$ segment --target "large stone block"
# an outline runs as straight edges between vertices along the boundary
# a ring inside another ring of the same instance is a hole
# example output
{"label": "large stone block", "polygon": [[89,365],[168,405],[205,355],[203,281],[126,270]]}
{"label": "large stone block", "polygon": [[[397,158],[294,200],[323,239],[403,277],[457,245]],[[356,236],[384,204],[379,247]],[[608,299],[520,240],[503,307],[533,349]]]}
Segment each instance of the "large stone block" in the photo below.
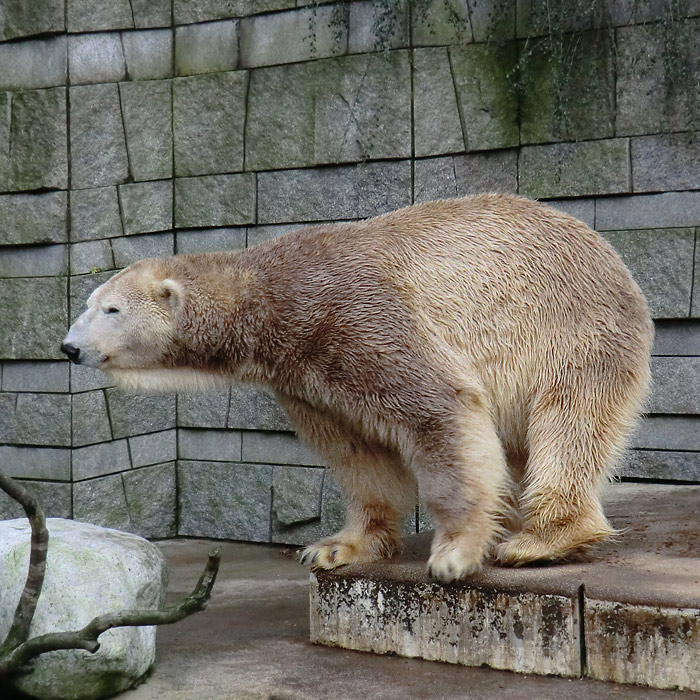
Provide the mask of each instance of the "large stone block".
{"label": "large stone block", "polygon": [[117,85],[113,84],[74,86],[70,88],[70,137],[72,186],[76,189],[116,184],[125,182],[129,175],[129,168],[119,95]]}
{"label": "large stone block", "polygon": [[0,17],[0,41],[4,41],[12,38],[64,31],[65,27],[65,0],[35,0],[31,3],[24,0],[5,0]]}
{"label": "large stone block", "polygon": [[188,25],[177,27],[175,31],[175,75],[186,76],[204,73],[215,73],[235,70],[238,66],[238,20],[229,20],[227,21]]}
{"label": "large stone block", "polygon": [[696,226],[700,218],[700,192],[666,192],[668,193],[604,198],[596,200],[596,230],[645,229],[652,228]]}
{"label": "large stone block", "polygon": [[506,45],[480,44],[449,48],[451,63],[467,150],[488,150],[519,145],[517,96],[512,84],[512,73],[517,61],[516,46],[511,43]]}
{"label": "large stone block", "polygon": [[230,464],[210,462],[180,461],[178,465],[179,536],[197,536],[265,542],[270,540],[271,491],[273,467],[268,465]]}
{"label": "large stone block", "polygon": [[693,255],[695,236],[693,229],[650,229],[648,230],[605,232],[604,236],[615,248],[631,271],[647,298],[654,318],[680,318],[689,316],[691,299]]}
{"label": "large stone block", "polygon": [[550,37],[535,41],[521,56],[518,73],[520,100],[520,133],[522,143],[532,143],[607,138],[614,135],[615,115],[614,44],[612,32],[601,31],[589,33]]}
{"label": "large stone block", "polygon": [[248,73],[244,71],[222,73],[174,79],[173,84],[173,121],[175,170],[176,176],[206,175],[243,169],[243,133],[246,117],[246,97],[248,81]]}
{"label": "large stone block", "polygon": [[348,53],[368,53],[408,47],[410,30],[409,15],[409,0],[399,0],[395,2],[388,3],[381,0],[365,0],[351,3],[349,9]]}
{"label": "large stone block", "polygon": [[698,190],[700,186],[700,132],[682,134],[670,134],[637,138],[631,139],[631,155],[633,188],[635,192],[666,190]]}
{"label": "large stone block", "polygon": [[[38,498],[46,517],[63,518],[70,518],[72,510],[72,487],[70,483],[65,483],[34,481],[23,481],[22,485]],[[0,492],[0,521],[26,517],[25,513],[21,505],[3,492]]]}
{"label": "large stone block", "polygon": [[395,51],[388,54],[367,54],[257,70],[252,73],[246,131],[246,168],[260,170],[384,158],[409,157],[411,148],[410,70],[407,51]]}
{"label": "large stone block", "polygon": [[68,57],[69,73],[71,85],[97,83],[117,82],[126,79],[126,65],[121,37],[119,32],[101,32],[103,33],[73,35],[68,38]]}
{"label": "large stone block", "polygon": [[[119,186],[118,190],[123,220],[123,228],[126,235],[172,230],[173,189],[172,180],[145,182],[123,185]],[[115,245],[120,242],[115,241]]]}
{"label": "large stone block", "polygon": [[68,242],[67,196],[65,192],[50,192],[39,194],[12,194],[0,196],[0,219],[4,223],[0,230],[0,245],[55,243]]}
{"label": "large stone block", "polygon": [[294,434],[284,433],[245,431],[242,435],[242,461],[255,463],[321,466],[325,464],[324,460],[303,443]]}
{"label": "large stone block", "polygon": [[96,443],[110,441],[112,436],[104,393],[100,391],[91,391],[78,394],[72,396],[72,445],[76,447]]}
{"label": "large stone block", "polygon": [[67,393],[69,389],[69,363],[64,361],[60,362],[38,362],[10,361],[3,363],[2,374],[2,390],[6,392],[62,392]]}
{"label": "large stone block", "polygon": [[75,483],[73,487],[73,516],[76,520],[128,532],[131,528],[131,524],[122,477],[119,473]]}
{"label": "large stone block", "polygon": [[626,192],[631,190],[629,158],[629,143],[627,139],[603,139],[605,140],[523,147],[520,154],[519,169],[520,193],[534,198],[563,197]]}
{"label": "large stone block", "polygon": [[18,444],[56,446],[70,446],[71,442],[70,435],[71,415],[70,406],[70,396],[66,394],[28,393],[19,393],[16,398],[13,416],[13,430],[14,436],[12,441]]}
{"label": "large stone block", "polygon": [[122,32],[122,41],[128,77],[131,81],[161,79],[170,77],[173,72],[173,39],[172,32],[168,29],[160,30],[146,30],[130,32]]}
{"label": "large stone block", "polygon": [[[116,532],[103,530],[66,520],[51,519],[46,524],[50,533],[45,577],[39,601],[28,632],[30,639],[57,632],[80,630],[95,617],[124,610],[159,609],[164,603],[167,580],[166,561],[158,548],[142,539]],[[98,650],[92,655],[76,649],[44,654],[32,660],[32,672],[18,675],[12,685],[35,698],[53,697],[95,699],[118,693],[131,687],[144,675],[155,659],[155,627],[122,627],[100,636]],[[11,625],[13,608],[23,589],[30,555],[30,526],[25,520],[2,523],[0,584],[12,603],[0,609],[0,635],[5,636]]]}
{"label": "large stone block", "polygon": [[0,279],[0,306],[3,310],[0,326],[0,357],[7,359],[62,359],[59,347],[68,326],[67,295],[67,282],[65,278],[19,278],[17,279]]}
{"label": "large stone block", "polygon": [[539,0],[517,0],[517,37],[528,38],[554,33],[573,32],[581,32],[626,22],[620,19],[620,15],[626,14],[628,22],[632,17],[624,11],[633,9],[628,5],[634,5],[635,14],[642,16],[640,12],[644,6],[653,3],[623,0],[607,1],[592,3],[587,0],[569,0],[565,3],[544,3]]}
{"label": "large stone block", "polygon": [[321,538],[321,504],[324,470],[316,468],[276,466],[274,470],[272,493],[272,542],[292,544],[307,544]]}
{"label": "large stone block", "polygon": [[168,538],[176,536],[177,497],[176,492],[176,470],[175,461],[125,472],[122,476],[130,523],[129,531],[144,537],[153,538]]}
{"label": "large stone block", "polygon": [[3,466],[3,470],[12,477],[47,480],[52,481],[71,481],[71,450],[67,448],[53,448],[31,447],[11,445],[0,445],[0,462]]}
{"label": "large stone block", "polygon": [[631,436],[631,448],[677,451],[700,451],[700,419],[696,416],[669,416],[657,415],[655,416],[647,416],[638,430]]}
{"label": "large stone block", "polygon": [[700,651],[700,611],[696,608],[677,608],[642,605],[622,604],[616,601],[598,600],[585,596],[584,632],[586,639],[587,676],[617,683],[633,683],[661,688],[688,689],[700,692],[700,668],[696,662]]}
{"label": "large stone block", "polygon": [[348,7],[344,4],[329,6],[319,6],[245,18],[240,22],[240,64],[245,67],[253,67],[305,61],[339,55],[346,52],[348,40]]}
{"label": "large stone block", "polygon": [[162,395],[148,395],[128,393],[116,388],[106,390],[113,435],[116,438],[171,429],[175,427],[176,399],[175,395],[166,394]]}
{"label": "large stone block", "polygon": [[652,413],[675,414],[700,414],[700,357],[653,357],[652,362],[652,394],[647,410]]}
{"label": "large stone block", "polygon": [[546,594],[520,590],[502,590],[466,583],[443,586],[418,579],[413,574],[407,581],[395,576],[346,578],[326,572],[312,574],[310,597],[312,642],[378,653],[388,653],[473,666],[485,665],[528,673],[579,676],[581,664],[580,622],[578,604],[578,587],[572,582],[560,592]]}
{"label": "large stone block", "polygon": [[467,3],[456,0],[437,0],[432,2],[426,2],[414,3],[412,15],[411,39],[414,46],[456,45],[469,43],[474,40],[470,18],[470,8]]}
{"label": "large stone block", "polygon": [[515,35],[517,0],[501,0],[497,3],[489,2],[476,2],[469,5],[473,37],[475,42],[497,43],[513,39]]}
{"label": "large stone block", "polygon": [[700,323],[696,320],[671,320],[669,321],[656,321],[655,326],[655,337],[652,355],[659,356],[700,356]]}
{"label": "large stone block", "polygon": [[0,44],[0,90],[25,90],[35,88],[43,88],[66,85],[68,81],[67,58],[67,40],[65,36],[4,44]]}
{"label": "large stone block", "polygon": [[[697,127],[697,96],[700,89],[700,20],[691,20],[686,22],[670,21],[667,17],[665,22],[621,28],[617,32],[617,106],[616,125],[617,133],[621,135],[682,131]],[[650,3],[662,7],[660,3]]]}
{"label": "large stone block", "polygon": [[171,0],[130,0],[135,26],[140,28],[157,27],[169,27],[172,22],[172,15]]}
{"label": "large stone block", "polygon": [[415,156],[423,156],[463,151],[465,147],[461,122],[449,58],[445,48],[414,49],[413,56],[413,120]]}
{"label": "large stone block", "polygon": [[149,258],[167,257],[174,254],[174,233],[160,233],[117,238],[112,241],[115,266],[120,269],[142,259]]}
{"label": "large stone block", "polygon": [[297,5],[297,0],[223,0],[177,0],[173,0],[173,8],[174,20],[176,24],[183,24],[235,17],[241,17],[253,14],[262,13],[292,8]]}
{"label": "large stone block", "polygon": [[362,218],[376,215],[411,204],[411,161],[392,161],[331,168],[294,170],[262,173],[258,174],[258,219],[260,223],[273,223]]}
{"label": "large stone block", "polygon": [[177,397],[177,419],[178,427],[217,428],[226,428],[229,408],[229,389],[222,390],[192,393],[179,393]]}
{"label": "large stone block", "polygon": [[72,462],[73,480],[77,482],[129,470],[131,465],[127,441],[123,439],[73,449]]}
{"label": "large stone block", "polygon": [[668,480],[677,481],[700,482],[700,452],[691,452],[643,449],[645,450],[632,450],[628,452],[621,466],[620,475],[624,477],[641,478],[653,480]]}
{"label": "large stone block", "polygon": [[119,236],[123,234],[117,191],[117,187],[105,187],[92,189],[76,190],[70,192],[71,241],[101,239]]}
{"label": "large stone block", "polygon": [[16,93],[12,96],[11,111],[11,126],[9,132],[9,155],[8,164],[4,179],[0,161],[0,188],[7,190],[28,190],[46,188],[66,188],[68,181],[67,133],[66,120],[66,88],[51,88],[43,90],[33,90]]}
{"label": "large stone block", "polygon": [[178,433],[178,455],[180,459],[232,462],[241,462],[241,432],[229,430],[196,430],[180,429]]}
{"label": "large stone block", "polygon": [[130,170],[135,180],[152,180],[172,177],[173,169],[172,141],[172,109],[171,80],[149,80],[149,81],[121,83],[119,88]]}
{"label": "large stone block", "polygon": [[5,442],[16,442],[16,437],[15,412],[16,408],[17,394],[3,393],[0,396],[0,441]]}
{"label": "large stone block", "polygon": [[179,228],[187,228],[203,226],[231,226],[252,223],[255,219],[255,176],[251,174],[242,174],[181,178],[175,179],[175,226]]}
{"label": "large stone block", "polygon": [[517,150],[505,149],[492,152],[474,153],[436,158],[416,160],[414,167],[414,201],[419,202],[443,198],[450,198],[486,192],[517,192]]}
{"label": "large stone block", "polygon": [[0,248],[0,277],[47,277],[65,275],[68,271],[68,245],[55,245],[53,246],[34,246],[20,247],[16,246]]}
{"label": "large stone block", "polygon": [[85,32],[129,28],[134,28],[134,20],[130,0],[66,0],[66,24],[69,32]]}
{"label": "large stone block", "polygon": [[177,459],[177,437],[175,429],[155,433],[151,433],[128,438],[129,448],[133,467],[137,468],[167,462],[171,462]]}
{"label": "large stone block", "polygon": [[260,387],[242,384],[232,385],[230,405],[228,416],[228,428],[267,430],[293,430],[291,424],[286,414],[271,391]]}
{"label": "large stone block", "polygon": [[109,239],[80,242],[73,243],[70,247],[70,272],[74,275],[107,270],[114,268],[114,263],[111,244]]}
{"label": "large stone block", "polygon": [[225,250],[239,250],[246,247],[247,228],[243,227],[237,228],[228,228],[182,231],[176,232],[176,250],[177,254],[198,253]]}

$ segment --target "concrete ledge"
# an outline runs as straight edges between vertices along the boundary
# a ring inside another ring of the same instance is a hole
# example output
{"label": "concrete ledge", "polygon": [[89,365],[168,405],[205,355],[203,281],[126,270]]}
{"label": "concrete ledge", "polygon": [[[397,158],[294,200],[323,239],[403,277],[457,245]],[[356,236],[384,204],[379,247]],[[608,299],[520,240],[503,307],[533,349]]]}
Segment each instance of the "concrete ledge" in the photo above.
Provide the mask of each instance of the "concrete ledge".
{"label": "concrete ledge", "polygon": [[474,666],[483,665],[526,673],[568,676],[579,676],[665,688],[687,688],[700,692],[700,554],[699,487],[625,484],[612,488],[606,508],[614,525],[622,530],[619,540],[575,563],[514,569],[491,567],[461,584],[443,585],[430,581],[424,572],[430,543],[429,534],[409,537],[403,554],[375,565],[350,567],[339,572],[319,572],[311,577],[311,641],[328,645]]}

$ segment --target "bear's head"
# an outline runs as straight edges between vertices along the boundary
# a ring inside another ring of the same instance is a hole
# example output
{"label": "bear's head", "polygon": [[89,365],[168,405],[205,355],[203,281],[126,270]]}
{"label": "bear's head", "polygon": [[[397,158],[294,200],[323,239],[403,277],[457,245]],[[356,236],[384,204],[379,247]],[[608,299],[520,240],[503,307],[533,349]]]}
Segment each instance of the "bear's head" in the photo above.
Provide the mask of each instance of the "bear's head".
{"label": "bear's head", "polygon": [[75,320],[60,348],[72,362],[110,372],[114,370],[145,370],[167,366],[167,357],[172,352],[173,340],[184,303],[185,291],[182,282],[168,277],[166,266],[156,261],[146,259],[122,271],[93,291],[87,302],[87,309]]}

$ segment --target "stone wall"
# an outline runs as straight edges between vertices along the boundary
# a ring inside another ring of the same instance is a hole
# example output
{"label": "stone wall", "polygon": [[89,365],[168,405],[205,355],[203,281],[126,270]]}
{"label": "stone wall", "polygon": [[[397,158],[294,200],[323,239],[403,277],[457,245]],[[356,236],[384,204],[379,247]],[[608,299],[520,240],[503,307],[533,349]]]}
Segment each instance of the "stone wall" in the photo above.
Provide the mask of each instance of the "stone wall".
{"label": "stone wall", "polygon": [[[556,0],[384,0],[331,4],[284,0],[6,0],[0,7],[0,463],[13,475],[31,481],[51,515],[68,516],[162,538],[176,534],[291,543],[304,543],[337,526],[343,514],[339,493],[318,458],[297,441],[284,414],[267,392],[242,386],[211,394],[167,396],[129,395],[106,385],[102,375],[64,362],[57,347],[93,287],[136,259],[184,252],[244,248],[309,222],[358,219],[427,199],[498,189],[548,200],[597,228],[618,249],[648,296],[657,324],[653,397],[623,473],[627,477],[700,482],[700,290],[696,253],[700,211],[700,50],[700,13],[696,3],[609,1],[563,3]],[[541,11],[570,7],[554,28]],[[0,516],[14,516],[17,509],[1,499]]]}

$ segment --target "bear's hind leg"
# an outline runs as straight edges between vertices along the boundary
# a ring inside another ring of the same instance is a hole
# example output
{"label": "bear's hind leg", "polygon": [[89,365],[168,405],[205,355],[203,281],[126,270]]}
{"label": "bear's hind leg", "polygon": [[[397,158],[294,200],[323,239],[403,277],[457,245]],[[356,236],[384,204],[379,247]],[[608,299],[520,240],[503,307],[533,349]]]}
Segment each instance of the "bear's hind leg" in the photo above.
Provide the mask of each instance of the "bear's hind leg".
{"label": "bear's hind leg", "polygon": [[296,425],[299,435],[325,457],[343,493],[346,507],[346,523],[341,531],[307,547],[301,552],[300,561],[314,568],[331,569],[354,563],[367,563],[391,556],[397,550],[400,540],[402,519],[415,507],[417,496],[416,482],[411,472],[405,468],[398,454],[386,447],[364,438],[336,420],[329,414],[321,412],[303,402],[279,397]]}
{"label": "bear's hind leg", "polygon": [[520,504],[524,520],[523,530],[498,546],[497,557],[502,564],[516,566],[539,560],[561,560],[573,557],[610,538],[615,532],[604,515],[599,492],[612,472],[617,457],[623,448],[638,409],[638,403],[635,399],[613,402],[605,388],[599,386],[596,390],[591,389],[583,399],[575,392],[555,390],[542,396],[533,409],[529,434],[530,452]]}

